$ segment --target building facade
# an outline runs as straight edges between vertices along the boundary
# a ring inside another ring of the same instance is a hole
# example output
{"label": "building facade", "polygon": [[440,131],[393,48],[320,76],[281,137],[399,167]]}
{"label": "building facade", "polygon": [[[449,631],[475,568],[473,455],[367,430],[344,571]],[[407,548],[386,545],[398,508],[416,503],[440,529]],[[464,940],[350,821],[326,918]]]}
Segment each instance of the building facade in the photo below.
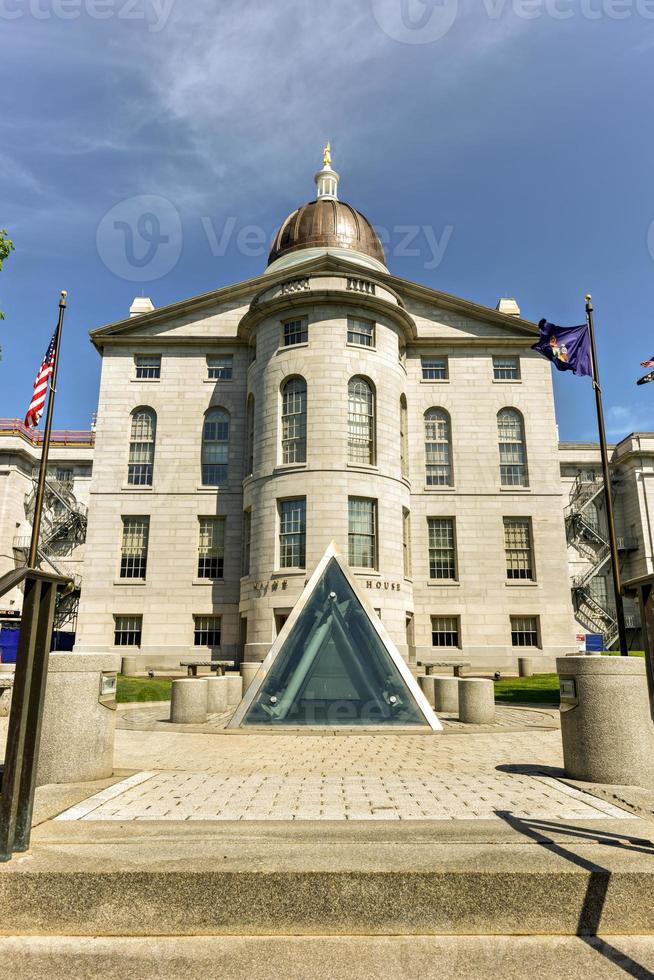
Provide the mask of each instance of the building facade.
{"label": "building facade", "polygon": [[405,658],[414,659],[425,653],[469,659],[479,668],[514,665],[517,653],[528,651],[547,660],[574,649],[576,632],[568,576],[568,556],[550,365],[531,350],[537,331],[510,300],[490,309],[393,276],[387,269],[382,246],[366,217],[337,198],[338,176],[327,163],[317,177],[318,197],[289,216],[276,236],[267,269],[259,277],[157,310],[142,301],[129,318],[91,333],[103,360],[84,577],[76,647],[81,653],[119,650],[139,656],[144,667],[177,666],[184,656],[263,659],[327,546],[334,540]]}

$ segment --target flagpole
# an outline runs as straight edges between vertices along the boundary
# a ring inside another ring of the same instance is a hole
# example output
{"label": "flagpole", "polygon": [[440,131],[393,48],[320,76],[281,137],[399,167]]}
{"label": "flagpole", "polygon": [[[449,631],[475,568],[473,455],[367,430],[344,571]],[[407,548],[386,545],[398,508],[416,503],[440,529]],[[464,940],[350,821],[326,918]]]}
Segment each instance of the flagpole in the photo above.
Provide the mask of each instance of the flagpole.
{"label": "flagpole", "polygon": [[59,315],[55,338],[53,371],[49,381],[49,394],[38,482],[28,562],[28,567],[36,569],[38,560],[38,547],[39,543],[49,450],[50,446],[59,359],[59,355],[65,310],[67,303],[67,291],[61,291],[59,305]]}
{"label": "flagpole", "polygon": [[621,656],[628,656],[626,633],[616,529],[612,495],[610,473],[598,362],[595,335],[592,296],[586,295],[586,314],[589,332],[593,375],[593,386],[595,391],[600,447],[605,493],[605,502],[609,536],[612,572],[620,650]]}

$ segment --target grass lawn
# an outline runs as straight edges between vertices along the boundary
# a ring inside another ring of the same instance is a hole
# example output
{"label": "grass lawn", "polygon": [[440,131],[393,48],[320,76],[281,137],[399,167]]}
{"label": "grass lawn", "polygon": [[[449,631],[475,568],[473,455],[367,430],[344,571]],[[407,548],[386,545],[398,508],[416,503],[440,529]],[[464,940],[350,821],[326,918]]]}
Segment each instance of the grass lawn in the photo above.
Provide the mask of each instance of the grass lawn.
{"label": "grass lawn", "polygon": [[525,678],[508,678],[495,682],[495,698],[498,703],[512,704],[538,704],[559,705],[559,679],[556,673],[550,674],[541,674]]}
{"label": "grass lawn", "polygon": [[171,680],[167,678],[155,678],[125,677],[119,673],[117,685],[117,703],[160,701],[170,700],[171,694]]}

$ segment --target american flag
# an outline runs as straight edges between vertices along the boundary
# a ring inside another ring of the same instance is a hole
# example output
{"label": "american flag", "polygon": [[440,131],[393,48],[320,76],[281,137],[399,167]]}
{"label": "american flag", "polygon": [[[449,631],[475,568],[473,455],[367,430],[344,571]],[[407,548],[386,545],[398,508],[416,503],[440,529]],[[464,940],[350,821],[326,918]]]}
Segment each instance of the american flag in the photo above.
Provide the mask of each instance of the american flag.
{"label": "american flag", "polygon": [[44,410],[49,377],[53,374],[55,358],[56,336],[56,330],[49,345],[33,386],[34,390],[32,397],[25,419],[25,424],[30,427],[37,427]]}

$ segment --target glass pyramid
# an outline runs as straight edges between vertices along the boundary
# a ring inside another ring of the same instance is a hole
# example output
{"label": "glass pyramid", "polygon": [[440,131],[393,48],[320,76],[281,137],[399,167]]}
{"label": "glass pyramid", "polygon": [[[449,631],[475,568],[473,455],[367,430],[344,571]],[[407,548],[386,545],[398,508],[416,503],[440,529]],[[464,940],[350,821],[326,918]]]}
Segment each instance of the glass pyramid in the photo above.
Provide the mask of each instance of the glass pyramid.
{"label": "glass pyramid", "polygon": [[298,603],[298,612],[281,634],[229,726],[422,726],[440,729],[440,725],[419,687],[396,649],[383,638],[383,627],[375,625],[333,552],[330,548]]}

